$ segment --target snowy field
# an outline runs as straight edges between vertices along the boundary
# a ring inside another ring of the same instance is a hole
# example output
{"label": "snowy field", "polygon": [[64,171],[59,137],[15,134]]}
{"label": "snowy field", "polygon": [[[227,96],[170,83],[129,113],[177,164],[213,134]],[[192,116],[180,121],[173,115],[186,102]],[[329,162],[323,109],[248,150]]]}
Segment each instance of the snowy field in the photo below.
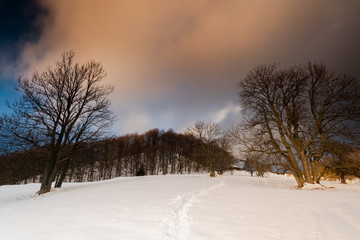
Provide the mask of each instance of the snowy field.
{"label": "snowy field", "polygon": [[295,180],[283,176],[269,175],[265,178],[250,177],[243,172],[236,175],[228,175],[215,178],[210,178],[205,175],[150,176],[144,177],[119,178],[107,181],[91,183],[67,184],[61,189],[39,196],[33,196],[39,187],[38,183],[18,186],[0,186],[0,239],[9,240],[91,240],[110,239],[169,240],[212,239],[216,240],[241,239],[360,239],[360,182],[354,182],[345,186],[335,182],[323,182],[324,185],[335,188],[323,190],[295,190]]}

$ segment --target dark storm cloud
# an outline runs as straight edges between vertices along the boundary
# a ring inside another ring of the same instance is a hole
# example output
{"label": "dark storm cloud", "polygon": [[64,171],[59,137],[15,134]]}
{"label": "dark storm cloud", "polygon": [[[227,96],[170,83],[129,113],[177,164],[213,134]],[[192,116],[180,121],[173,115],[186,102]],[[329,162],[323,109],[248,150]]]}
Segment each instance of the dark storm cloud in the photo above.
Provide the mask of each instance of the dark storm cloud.
{"label": "dark storm cloud", "polygon": [[0,3],[0,49],[1,57],[4,61],[5,57],[7,61],[15,60],[24,42],[36,42],[40,36],[41,30],[43,26],[42,24],[42,20],[46,15],[46,10],[34,0],[2,0]]}
{"label": "dark storm cloud", "polygon": [[5,102],[15,100],[17,96],[14,90],[16,84],[14,80],[17,78],[17,63],[18,57],[24,48],[26,43],[33,43],[38,41],[41,34],[43,20],[46,16],[46,10],[39,3],[34,0],[1,0],[0,3],[0,113],[7,110]]}
{"label": "dark storm cloud", "polygon": [[310,0],[293,1],[281,0],[234,0],[214,1],[197,0],[169,1],[165,0],[147,1],[133,1],[57,0],[59,1],[40,1],[49,11],[52,20],[43,29],[43,33],[36,44],[28,44],[22,54],[22,66],[30,64],[28,74],[35,68],[41,69],[50,64],[58,57],[60,52],[66,49],[75,49],[80,61],[88,59],[101,60],[108,73],[108,81],[115,85],[115,91],[112,97],[113,108],[119,118],[116,128],[119,132],[142,131],[152,127],[166,128],[173,127],[180,130],[199,119],[210,118],[230,124],[230,119],[235,119],[239,108],[237,104],[236,84],[255,65],[277,62],[283,65],[287,65],[310,61],[322,62],[337,71],[359,76],[360,14],[360,1]]}

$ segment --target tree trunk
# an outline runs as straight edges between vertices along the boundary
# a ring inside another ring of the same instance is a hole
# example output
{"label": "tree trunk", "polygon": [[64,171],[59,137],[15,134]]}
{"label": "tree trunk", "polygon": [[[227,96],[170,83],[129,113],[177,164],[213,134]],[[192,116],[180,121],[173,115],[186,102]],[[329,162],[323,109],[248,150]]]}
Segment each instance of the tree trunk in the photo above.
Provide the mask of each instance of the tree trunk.
{"label": "tree trunk", "polygon": [[339,183],[343,184],[347,184],[345,179],[345,175],[344,172],[340,172],[340,178],[341,182]]}
{"label": "tree trunk", "polygon": [[295,172],[293,172],[293,175],[297,183],[297,187],[300,188],[302,188],[303,187],[305,182],[303,177],[302,175]]}
{"label": "tree trunk", "polygon": [[56,174],[57,155],[55,152],[51,152],[48,159],[44,173],[40,189],[37,193],[38,195],[49,192],[51,189],[52,182],[54,181]]}
{"label": "tree trunk", "polygon": [[66,174],[68,170],[70,162],[71,159],[69,158],[67,158],[64,168],[62,170],[59,178],[55,185],[55,188],[61,188],[63,182],[66,176]]}
{"label": "tree trunk", "polygon": [[210,177],[216,177],[215,171],[214,168],[213,159],[209,159],[210,161],[210,165],[209,163],[210,167],[209,165],[210,171]]}
{"label": "tree trunk", "polygon": [[316,158],[315,158],[313,163],[314,165],[313,172],[313,176],[315,183],[320,184],[321,173],[320,172],[320,163],[318,159]]}
{"label": "tree trunk", "polygon": [[288,156],[286,159],[289,165],[291,171],[297,183],[297,187],[300,188],[302,188],[304,184],[305,181],[302,173],[301,170],[298,165],[295,159],[294,155],[290,149],[291,148],[287,148]]}
{"label": "tree trunk", "polygon": [[300,155],[301,161],[303,165],[303,168],[305,180],[306,183],[313,184],[315,183],[313,178],[311,174],[311,171],[308,159],[302,152]]}

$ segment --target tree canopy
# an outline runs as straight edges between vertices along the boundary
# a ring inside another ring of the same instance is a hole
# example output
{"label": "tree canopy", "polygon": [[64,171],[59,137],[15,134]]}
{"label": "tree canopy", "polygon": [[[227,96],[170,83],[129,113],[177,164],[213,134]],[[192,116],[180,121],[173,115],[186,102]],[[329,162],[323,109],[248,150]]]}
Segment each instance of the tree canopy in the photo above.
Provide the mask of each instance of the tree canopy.
{"label": "tree canopy", "polygon": [[359,132],[360,106],[360,88],[359,83],[355,78],[330,72],[324,64],[308,63],[281,69],[278,64],[261,65],[250,71],[247,75],[238,85],[240,101],[244,117],[238,129],[238,138],[248,152],[256,152],[269,155],[279,155],[279,161],[285,161],[296,180],[299,187],[303,186],[305,182],[310,183],[319,182],[324,164],[324,157],[331,149],[332,142],[338,141],[348,144],[358,142]]}
{"label": "tree canopy", "polygon": [[56,62],[54,67],[50,67],[42,73],[35,71],[31,78],[19,78],[17,90],[21,95],[20,99],[13,104],[9,106],[13,113],[1,117],[1,135],[6,141],[5,145],[12,150],[36,148],[46,149],[48,153],[47,165],[44,171],[40,193],[48,192],[58,170],[58,163],[69,158],[80,142],[87,142],[99,138],[112,125],[114,118],[109,108],[111,102],[106,98],[113,90],[112,86],[100,84],[106,75],[101,63],[90,61],[82,65],[74,61],[75,51],[66,51],[61,56],[60,60]]}

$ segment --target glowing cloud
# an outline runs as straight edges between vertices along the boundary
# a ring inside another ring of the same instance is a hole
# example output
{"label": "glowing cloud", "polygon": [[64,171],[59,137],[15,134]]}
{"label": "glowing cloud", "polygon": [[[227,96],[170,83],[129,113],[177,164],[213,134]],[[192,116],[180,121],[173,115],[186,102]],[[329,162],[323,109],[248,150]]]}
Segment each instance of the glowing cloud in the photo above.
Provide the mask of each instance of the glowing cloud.
{"label": "glowing cloud", "polygon": [[[107,81],[115,86],[115,91],[112,96],[113,108],[120,120],[115,127],[116,131],[124,133],[152,127],[173,127],[177,130],[183,128],[184,123],[191,123],[217,112],[216,119],[222,121],[239,108],[231,102],[237,102],[235,85],[254,65],[276,62],[291,64],[310,60],[323,62],[338,70],[354,74],[359,74],[358,66],[359,58],[357,54],[360,30],[358,10],[360,6],[360,1],[350,1],[343,2],[331,0],[306,1],[260,0],[247,1],[237,0],[204,0],[194,1],[190,0],[176,1],[159,0],[153,1],[141,0],[137,1],[97,0],[44,0],[40,2],[50,10],[50,16],[45,23],[42,35],[37,43],[27,45],[22,53],[21,70],[26,69],[28,74],[36,68],[41,70],[55,61],[63,50],[72,49],[76,50],[79,61],[94,59],[102,62],[108,74]],[[144,108],[146,113],[137,111]]]}

